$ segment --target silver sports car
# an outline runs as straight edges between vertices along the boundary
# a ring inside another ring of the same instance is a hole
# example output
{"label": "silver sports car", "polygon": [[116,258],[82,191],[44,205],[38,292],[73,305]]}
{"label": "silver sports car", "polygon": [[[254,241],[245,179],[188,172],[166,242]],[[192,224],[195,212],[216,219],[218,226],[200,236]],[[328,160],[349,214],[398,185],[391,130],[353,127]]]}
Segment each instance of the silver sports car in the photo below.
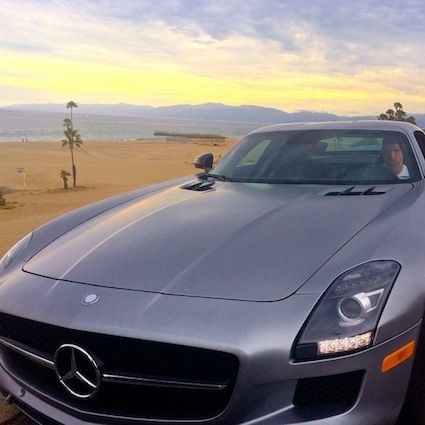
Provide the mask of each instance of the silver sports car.
{"label": "silver sports car", "polygon": [[395,424],[400,415],[410,424],[425,424],[425,333],[421,334],[425,303],[425,134],[413,124],[384,121],[275,125],[251,132],[214,167],[211,153],[197,158],[194,165],[204,170],[201,174],[141,189],[76,210],[40,227],[17,243],[0,261],[0,385],[2,393],[28,415],[41,424],[241,424]]}

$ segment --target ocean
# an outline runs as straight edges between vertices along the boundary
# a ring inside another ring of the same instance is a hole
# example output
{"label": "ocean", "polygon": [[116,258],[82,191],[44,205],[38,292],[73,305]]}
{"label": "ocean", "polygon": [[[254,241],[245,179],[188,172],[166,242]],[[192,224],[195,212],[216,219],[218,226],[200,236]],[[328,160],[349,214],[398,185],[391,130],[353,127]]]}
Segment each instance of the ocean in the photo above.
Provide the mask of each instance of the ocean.
{"label": "ocean", "polygon": [[[131,117],[102,115],[87,115],[74,113],[73,118],[74,126],[78,131],[83,140],[129,140],[164,139],[164,136],[154,136],[154,131],[161,131],[183,133],[217,134],[224,136],[237,138],[262,125],[261,123],[243,123],[239,122],[158,118]],[[64,118],[69,118],[69,109],[61,113],[9,110],[0,108],[0,141],[20,141],[28,139],[28,141],[58,141],[64,138],[62,124]]]}

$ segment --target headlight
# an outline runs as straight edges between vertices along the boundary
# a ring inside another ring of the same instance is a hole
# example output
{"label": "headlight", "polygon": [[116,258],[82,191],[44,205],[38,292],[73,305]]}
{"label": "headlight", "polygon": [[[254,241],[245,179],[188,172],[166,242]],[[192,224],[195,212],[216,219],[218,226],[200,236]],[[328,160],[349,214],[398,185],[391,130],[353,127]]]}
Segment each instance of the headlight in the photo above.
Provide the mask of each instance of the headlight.
{"label": "headlight", "polygon": [[336,356],[345,354],[366,348],[372,344],[378,321],[394,282],[400,270],[400,266],[396,261],[383,260],[366,263],[356,267],[340,275],[331,285],[319,302],[305,324],[297,340],[293,356],[295,361],[303,361]]}
{"label": "headlight", "polygon": [[32,237],[32,233],[30,233],[19,241],[1,258],[0,263],[0,274],[4,273],[3,272],[7,267],[19,253],[27,247],[30,242]]}

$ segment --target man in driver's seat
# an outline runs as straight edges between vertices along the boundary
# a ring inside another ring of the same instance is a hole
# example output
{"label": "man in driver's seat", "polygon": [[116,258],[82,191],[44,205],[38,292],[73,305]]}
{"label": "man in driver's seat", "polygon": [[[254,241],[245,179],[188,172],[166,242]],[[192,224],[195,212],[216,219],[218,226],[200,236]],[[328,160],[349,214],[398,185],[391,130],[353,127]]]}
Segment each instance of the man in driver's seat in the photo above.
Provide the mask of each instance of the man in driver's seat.
{"label": "man in driver's seat", "polygon": [[403,162],[403,153],[401,148],[398,142],[388,141],[384,142],[382,154],[384,163],[399,179],[409,179],[410,177],[409,172],[407,166]]}

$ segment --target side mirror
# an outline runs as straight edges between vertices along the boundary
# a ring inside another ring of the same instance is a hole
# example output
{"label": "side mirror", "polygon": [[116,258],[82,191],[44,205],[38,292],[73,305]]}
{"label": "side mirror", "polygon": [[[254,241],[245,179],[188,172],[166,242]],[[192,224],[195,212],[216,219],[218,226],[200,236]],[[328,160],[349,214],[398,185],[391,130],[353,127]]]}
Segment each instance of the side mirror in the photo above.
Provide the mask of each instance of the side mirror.
{"label": "side mirror", "polygon": [[205,170],[205,172],[209,172],[213,166],[213,154],[211,153],[205,153],[205,154],[198,156],[194,161],[194,166],[195,168],[199,168]]}

